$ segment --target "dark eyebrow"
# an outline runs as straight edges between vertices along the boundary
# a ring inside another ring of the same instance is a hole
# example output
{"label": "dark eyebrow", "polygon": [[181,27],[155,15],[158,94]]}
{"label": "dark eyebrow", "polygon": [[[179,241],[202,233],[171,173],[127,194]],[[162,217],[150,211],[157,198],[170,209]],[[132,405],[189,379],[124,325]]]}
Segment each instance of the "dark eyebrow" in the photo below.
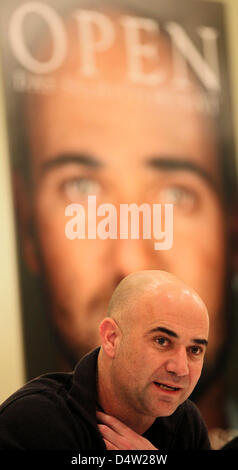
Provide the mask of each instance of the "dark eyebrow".
{"label": "dark eyebrow", "polygon": [[[176,338],[180,338],[179,337],[173,330],[168,329],[164,327],[156,327],[149,331],[149,334],[157,332],[161,332],[165,333],[169,336]],[[194,338],[196,339],[192,339],[192,343],[193,342],[196,344],[204,345],[206,346],[208,345],[208,341],[206,339]]]}
{"label": "dark eyebrow", "polygon": [[181,158],[182,159],[167,157],[159,157],[155,156],[146,160],[146,166],[160,170],[167,171],[189,171],[201,177],[214,189],[218,191],[217,185],[214,179],[210,173],[195,163],[189,160]]}
{"label": "dark eyebrow", "polygon": [[152,329],[148,332],[150,333],[161,332],[165,333],[170,336],[173,337],[178,338],[178,335],[173,331],[164,327],[157,327]]}
{"label": "dark eyebrow", "polygon": [[75,153],[72,152],[68,153],[64,153],[57,155],[54,157],[50,158],[43,162],[41,169],[42,173],[43,174],[47,172],[52,169],[60,167],[64,165],[68,165],[73,164],[82,165],[88,167],[98,168],[103,167],[103,163],[98,159],[95,157],[85,153]]}
{"label": "dark eyebrow", "polygon": [[197,344],[203,345],[207,346],[208,345],[208,341],[205,339],[193,339],[192,341]]}

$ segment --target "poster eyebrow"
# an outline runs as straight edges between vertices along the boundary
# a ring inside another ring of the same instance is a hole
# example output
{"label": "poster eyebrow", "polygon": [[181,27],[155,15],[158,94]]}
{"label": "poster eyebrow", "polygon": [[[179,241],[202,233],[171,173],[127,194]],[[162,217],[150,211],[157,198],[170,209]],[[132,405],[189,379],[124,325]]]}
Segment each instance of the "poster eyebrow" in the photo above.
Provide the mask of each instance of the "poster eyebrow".
{"label": "poster eyebrow", "polygon": [[76,164],[85,166],[87,167],[100,168],[104,166],[102,162],[97,158],[89,154],[73,152],[68,152],[70,153],[65,153],[59,154],[55,156],[44,161],[41,168],[42,174],[44,174],[53,169],[65,165]]}
{"label": "poster eyebrow", "polygon": [[197,175],[205,181],[214,189],[218,191],[217,185],[211,174],[203,168],[197,164],[183,157],[180,158],[176,157],[173,158],[164,156],[156,156],[156,155],[149,158],[146,162],[146,166],[159,170],[170,171],[188,171]]}

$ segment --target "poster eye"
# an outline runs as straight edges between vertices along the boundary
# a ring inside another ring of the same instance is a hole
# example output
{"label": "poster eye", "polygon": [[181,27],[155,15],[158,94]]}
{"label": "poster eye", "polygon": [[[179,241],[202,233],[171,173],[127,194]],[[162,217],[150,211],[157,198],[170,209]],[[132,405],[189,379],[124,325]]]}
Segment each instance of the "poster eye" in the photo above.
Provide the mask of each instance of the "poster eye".
{"label": "poster eye", "polygon": [[100,191],[101,187],[99,183],[93,179],[84,177],[80,177],[76,178],[73,178],[66,181],[61,186],[66,196],[70,201],[74,202],[81,199],[86,197],[89,195],[97,195]]}

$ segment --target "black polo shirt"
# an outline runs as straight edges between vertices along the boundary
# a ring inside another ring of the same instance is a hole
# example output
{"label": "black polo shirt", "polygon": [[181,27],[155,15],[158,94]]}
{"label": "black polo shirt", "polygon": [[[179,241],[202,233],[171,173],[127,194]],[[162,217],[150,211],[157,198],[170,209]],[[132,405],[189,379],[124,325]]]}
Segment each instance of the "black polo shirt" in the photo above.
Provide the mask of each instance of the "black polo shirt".
{"label": "black polo shirt", "polygon": [[[97,375],[97,359],[99,347],[82,358],[72,373],[56,373],[44,375],[29,382],[5,401],[0,407],[0,450],[82,450],[88,451],[92,450],[105,451],[106,447],[97,426],[96,413],[97,389],[96,385]],[[206,428],[197,408],[191,401],[188,400],[177,408],[174,414],[168,417],[157,418],[153,424],[143,436],[151,441],[153,445],[161,451],[178,450],[192,450],[209,449],[210,447]]]}

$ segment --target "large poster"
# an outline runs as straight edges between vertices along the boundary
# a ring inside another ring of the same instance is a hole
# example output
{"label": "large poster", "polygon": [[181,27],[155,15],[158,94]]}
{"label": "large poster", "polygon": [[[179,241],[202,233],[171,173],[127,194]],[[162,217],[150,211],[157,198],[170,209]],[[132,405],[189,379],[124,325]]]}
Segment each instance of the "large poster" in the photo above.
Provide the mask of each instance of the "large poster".
{"label": "large poster", "polygon": [[236,188],[236,176],[224,12],[223,5],[195,0],[119,0],[91,1],[15,0],[1,2],[1,49],[12,173],[12,186],[15,198],[26,366],[28,378],[50,370],[70,370],[82,355],[99,344],[98,325],[106,314],[108,301],[118,282],[130,272],[146,269],[160,269],[171,272],[192,286],[206,303],[210,316],[210,337],[203,374],[193,396],[207,422],[215,447],[220,445],[217,428],[227,431],[238,427],[235,395],[226,380],[227,370],[232,360],[230,349],[235,309],[232,219]]}

